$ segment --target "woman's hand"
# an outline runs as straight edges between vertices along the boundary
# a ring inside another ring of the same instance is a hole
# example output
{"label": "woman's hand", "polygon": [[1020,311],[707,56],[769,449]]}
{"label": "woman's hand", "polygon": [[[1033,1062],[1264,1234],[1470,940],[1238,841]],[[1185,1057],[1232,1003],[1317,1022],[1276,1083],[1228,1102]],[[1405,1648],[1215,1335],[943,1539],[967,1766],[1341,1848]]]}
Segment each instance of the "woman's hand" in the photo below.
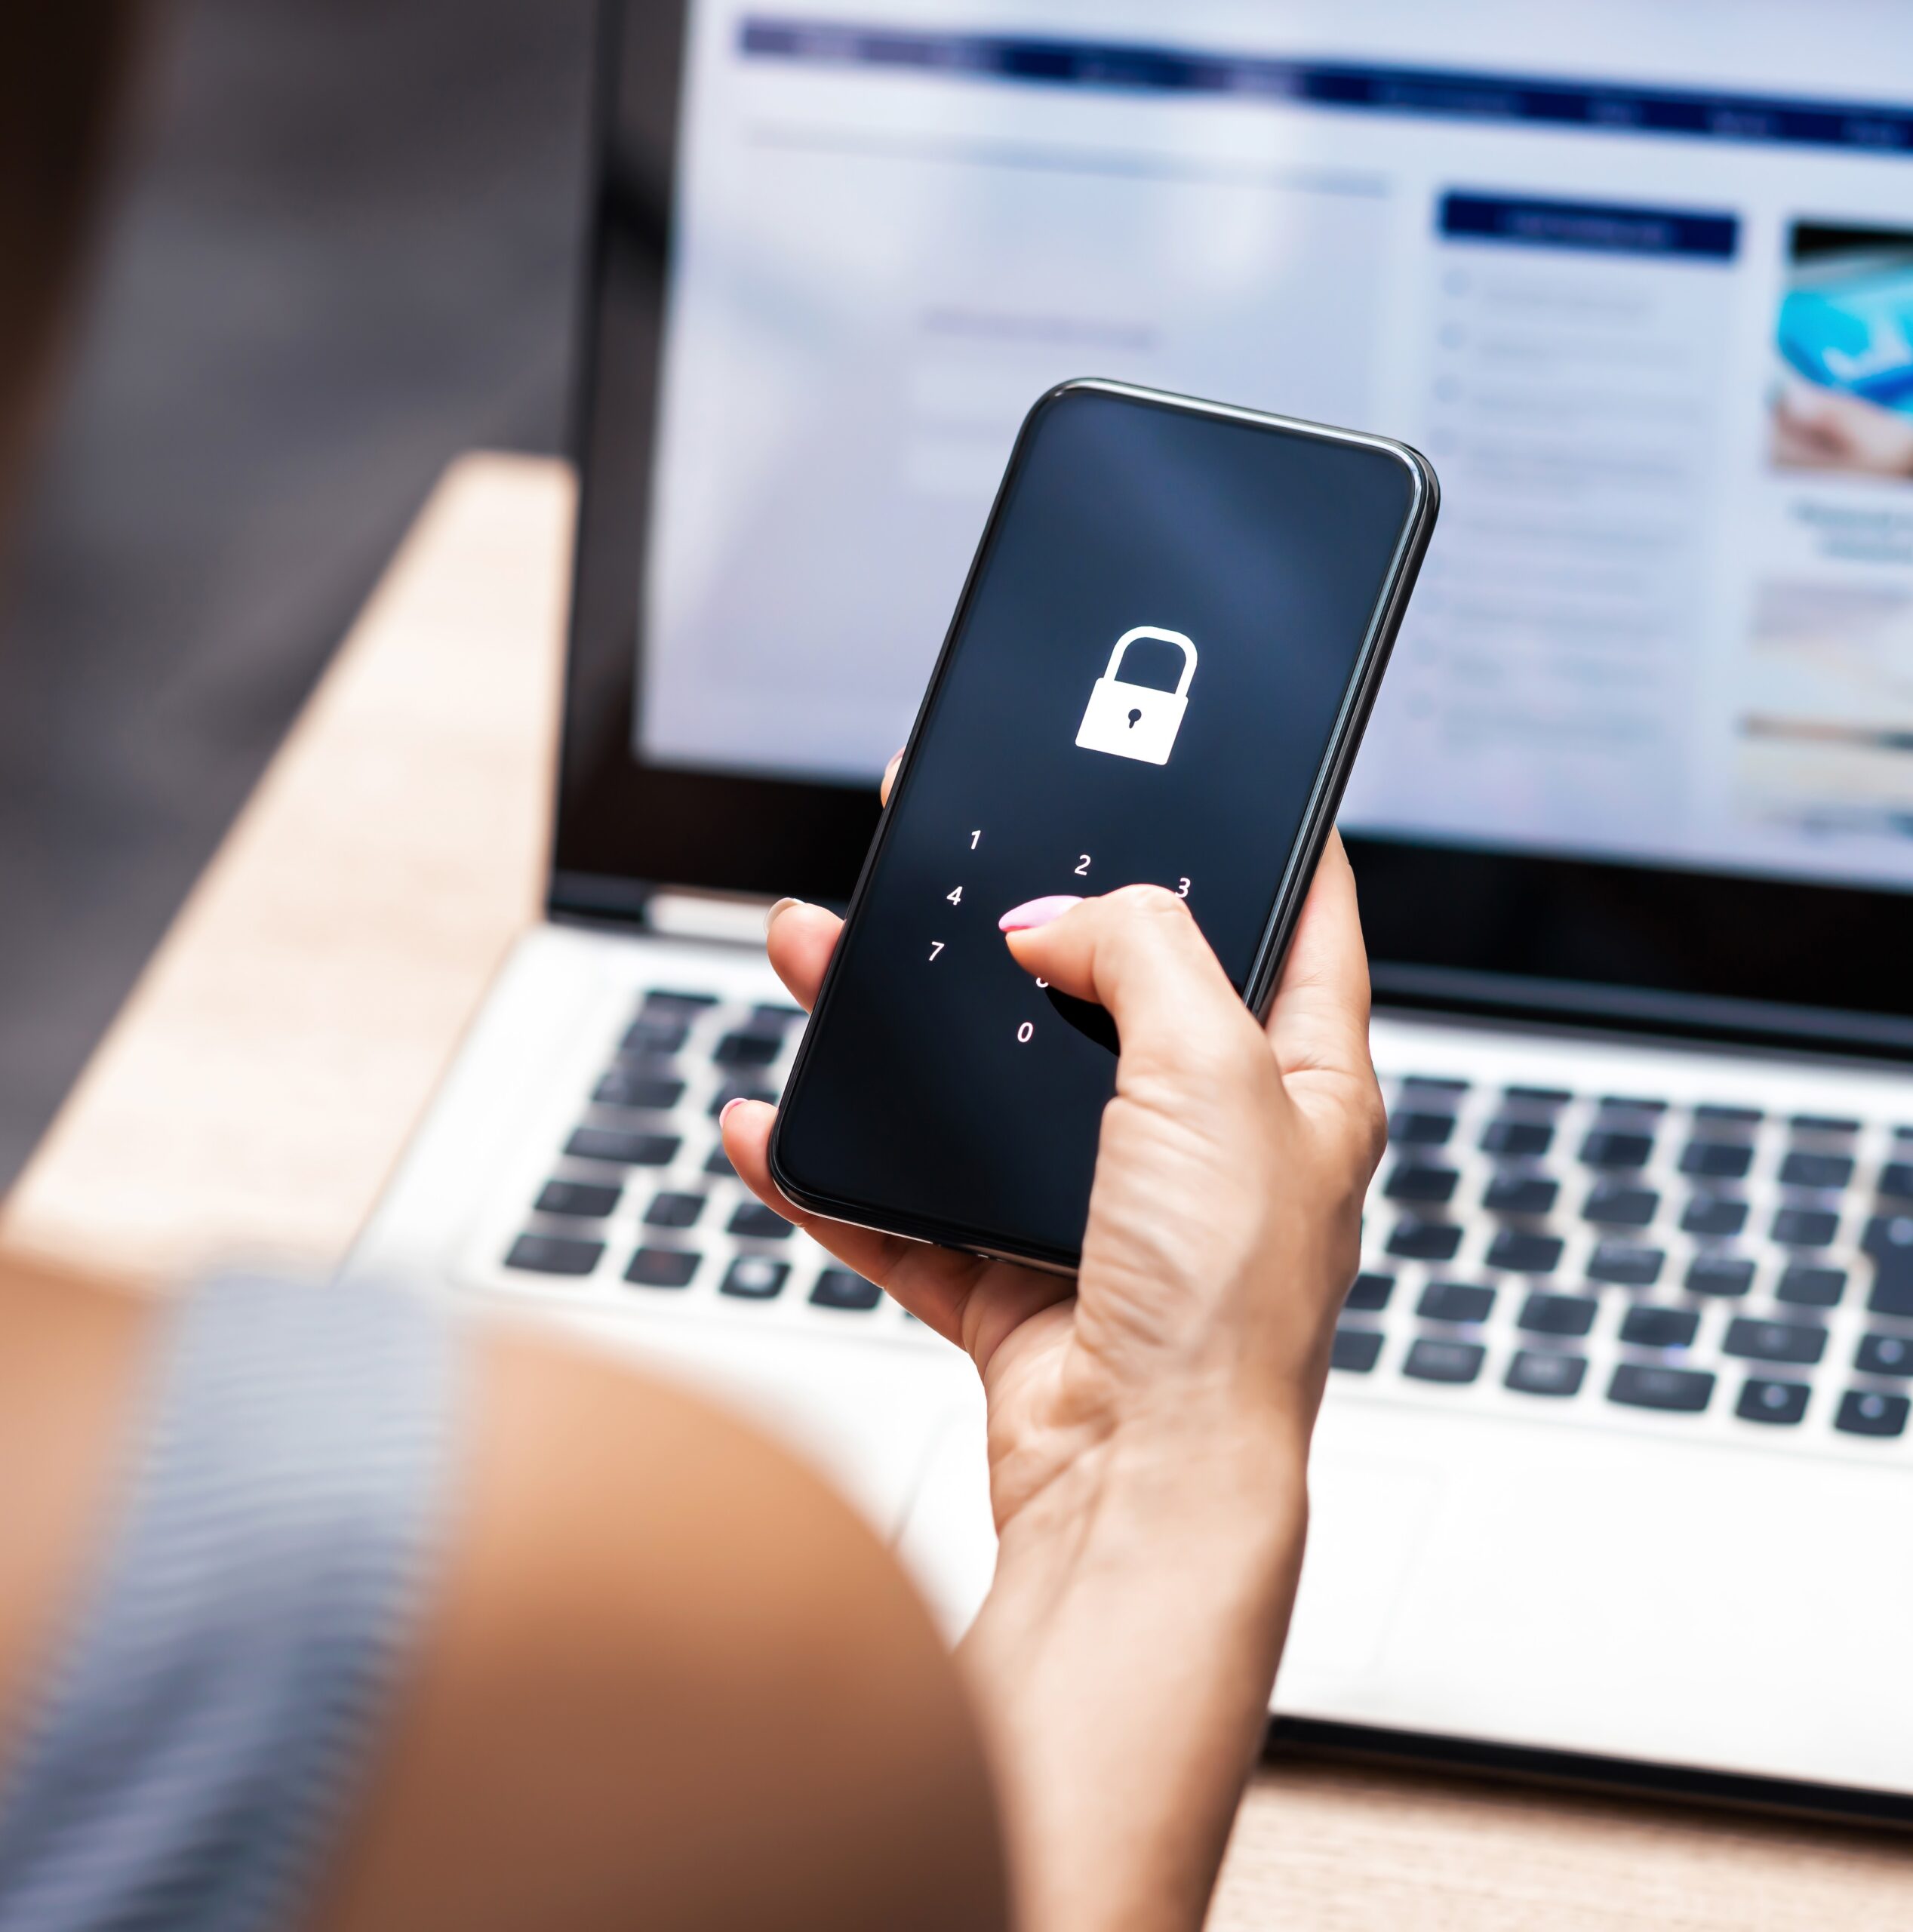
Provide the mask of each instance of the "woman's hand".
{"label": "woman's hand", "polygon": [[[756,1103],[734,1104],[722,1123],[727,1152],[753,1191],[975,1359],[990,1396],[992,1495],[999,1532],[1100,1433],[1121,1423],[1174,1423],[1199,1392],[1208,1416],[1286,1432],[1299,1448],[1319,1397],[1334,1316],[1356,1264],[1362,1196],[1381,1148],[1384,1121],[1367,1049],[1368,982],[1351,871],[1337,837],[1324,854],[1263,1034],[1230,986],[1180,900],[1152,888],[1132,888],[1095,900],[1038,902],[1059,916],[1007,934],[1006,943],[1031,974],[1111,1009],[1123,1043],[1116,1097],[1105,1116],[1079,1282],[834,1223],[798,1209],[777,1191],[767,1164],[774,1110]],[[841,925],[824,909],[786,900],[773,912],[767,947],[779,977],[807,1011],[813,1002]]]}
{"label": "woman's hand", "polygon": [[[991,1490],[1001,1543],[995,1584],[964,1647],[995,1736],[1026,1924],[1042,1932],[1080,1926],[1192,1927],[1200,1924],[1241,1781],[1253,1758],[1298,1574],[1306,1514],[1305,1460],[1337,1310],[1357,1263],[1361,1199],[1383,1141],[1382,1112],[1367,1051],[1367,982],[1352,876],[1338,840],[1321,864],[1265,1030],[1244,1008],[1180,900],[1152,887],[1020,909],[1005,941],[1025,969],[1111,1011],[1121,1041],[1115,1096],[1105,1112],[1081,1274],[1075,1283],[810,1217],[778,1195],[765,1160],[772,1110],[740,1104],[725,1117],[725,1145],[745,1180],[838,1257],[972,1353],[989,1395]],[[838,928],[821,909],[786,903],[770,921],[772,961],[801,1004],[813,1000]]]}

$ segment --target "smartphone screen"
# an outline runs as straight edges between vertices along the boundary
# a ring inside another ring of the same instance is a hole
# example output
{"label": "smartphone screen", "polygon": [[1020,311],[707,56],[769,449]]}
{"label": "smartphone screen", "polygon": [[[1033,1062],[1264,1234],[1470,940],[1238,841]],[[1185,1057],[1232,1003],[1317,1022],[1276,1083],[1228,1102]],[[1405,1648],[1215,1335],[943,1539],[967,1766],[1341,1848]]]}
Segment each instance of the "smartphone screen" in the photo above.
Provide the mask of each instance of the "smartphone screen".
{"label": "smartphone screen", "polygon": [[1004,912],[1030,898],[1151,881],[1183,896],[1239,991],[1267,964],[1299,853],[1324,834],[1433,511],[1432,473],[1402,446],[1088,383],[1052,392],[1026,423],[784,1100],[773,1155],[780,1183],[808,1208],[922,1238],[1073,1266],[1085,1226],[1101,1112],[1114,1089],[1116,1039],[1106,1012],[1048,992],[1014,963],[997,925]]}

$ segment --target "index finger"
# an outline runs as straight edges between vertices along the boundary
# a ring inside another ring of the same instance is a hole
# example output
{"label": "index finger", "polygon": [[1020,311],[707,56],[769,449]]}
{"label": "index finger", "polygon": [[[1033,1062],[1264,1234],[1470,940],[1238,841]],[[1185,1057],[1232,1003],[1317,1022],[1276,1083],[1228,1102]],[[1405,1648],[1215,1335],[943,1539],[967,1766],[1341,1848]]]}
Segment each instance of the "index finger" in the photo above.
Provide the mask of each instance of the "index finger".
{"label": "index finger", "polygon": [[1298,924],[1269,1015],[1268,1032],[1284,1075],[1305,1071],[1322,1071],[1366,1077],[1370,1071],[1370,982],[1354,875],[1338,831],[1326,844]]}

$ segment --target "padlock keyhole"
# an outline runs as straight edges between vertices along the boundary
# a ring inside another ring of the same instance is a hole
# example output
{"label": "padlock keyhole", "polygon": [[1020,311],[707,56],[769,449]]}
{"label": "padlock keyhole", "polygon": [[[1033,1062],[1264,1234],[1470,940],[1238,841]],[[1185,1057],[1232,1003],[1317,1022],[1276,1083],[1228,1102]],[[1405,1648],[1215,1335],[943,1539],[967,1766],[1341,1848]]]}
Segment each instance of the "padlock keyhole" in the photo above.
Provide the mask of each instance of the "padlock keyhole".
{"label": "padlock keyhole", "polygon": [[1128,715],[1128,726],[1133,730],[1143,716],[1141,709],[1130,709]]}

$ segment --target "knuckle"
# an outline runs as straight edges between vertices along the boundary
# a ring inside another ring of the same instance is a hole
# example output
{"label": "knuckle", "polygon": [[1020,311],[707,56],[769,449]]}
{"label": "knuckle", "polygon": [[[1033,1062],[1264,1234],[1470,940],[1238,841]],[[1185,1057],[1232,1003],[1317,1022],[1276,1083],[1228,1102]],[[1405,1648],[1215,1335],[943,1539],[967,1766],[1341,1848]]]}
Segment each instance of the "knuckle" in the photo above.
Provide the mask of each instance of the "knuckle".
{"label": "knuckle", "polygon": [[1138,883],[1119,888],[1109,895],[1109,900],[1124,909],[1144,916],[1158,918],[1173,917],[1182,920],[1189,917],[1186,903],[1162,886]]}
{"label": "knuckle", "polygon": [[1243,1076],[1242,1058],[1238,1048],[1217,1032],[1204,1029],[1191,1030],[1176,1053],[1177,1070],[1184,1079],[1198,1089],[1213,1093],[1219,1098],[1235,1099],[1234,1089]]}
{"label": "knuckle", "polygon": [[1251,1023],[1240,1027],[1232,1023],[1190,1028],[1186,1050],[1179,1054],[1179,1071],[1192,1085],[1232,1109],[1259,1109],[1269,1100],[1279,1082],[1259,1032]]}
{"label": "knuckle", "polygon": [[1387,1111],[1378,1084],[1372,1077],[1365,1082],[1355,1121],[1355,1143],[1364,1188],[1382,1163],[1388,1146],[1389,1124]]}

